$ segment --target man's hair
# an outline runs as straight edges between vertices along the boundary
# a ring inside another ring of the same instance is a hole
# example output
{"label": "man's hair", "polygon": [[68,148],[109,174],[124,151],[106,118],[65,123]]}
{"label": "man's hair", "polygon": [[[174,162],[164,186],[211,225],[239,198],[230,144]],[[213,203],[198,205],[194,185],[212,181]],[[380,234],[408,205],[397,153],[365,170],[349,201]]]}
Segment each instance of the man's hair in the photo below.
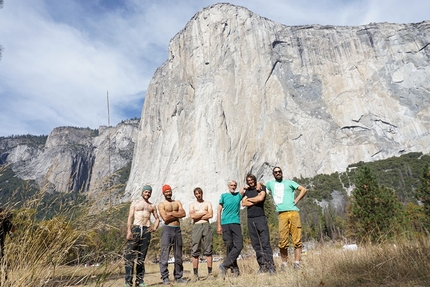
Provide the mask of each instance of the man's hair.
{"label": "man's hair", "polygon": [[275,169],[278,169],[282,171],[281,167],[277,166],[275,166],[274,168],[273,166],[272,173],[273,173]]}
{"label": "man's hair", "polygon": [[247,174],[246,179],[250,178],[254,180],[255,183],[257,183],[257,179],[255,175],[251,174]]}
{"label": "man's hair", "polygon": [[203,190],[199,187],[196,187],[193,192],[193,194],[197,193],[195,192],[198,191],[203,194]]}

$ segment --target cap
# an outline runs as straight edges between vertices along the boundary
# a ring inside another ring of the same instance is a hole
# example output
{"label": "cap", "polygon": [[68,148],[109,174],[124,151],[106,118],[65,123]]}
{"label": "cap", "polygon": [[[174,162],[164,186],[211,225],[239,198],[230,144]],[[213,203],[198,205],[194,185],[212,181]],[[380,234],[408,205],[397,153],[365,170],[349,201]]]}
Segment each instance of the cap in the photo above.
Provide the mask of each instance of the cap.
{"label": "cap", "polygon": [[162,191],[163,195],[167,190],[171,190],[170,191],[172,190],[170,186],[166,184],[164,186],[163,184]]}
{"label": "cap", "polygon": [[152,192],[152,187],[150,185],[146,185],[142,187],[142,192],[145,192],[143,191],[148,190]]}

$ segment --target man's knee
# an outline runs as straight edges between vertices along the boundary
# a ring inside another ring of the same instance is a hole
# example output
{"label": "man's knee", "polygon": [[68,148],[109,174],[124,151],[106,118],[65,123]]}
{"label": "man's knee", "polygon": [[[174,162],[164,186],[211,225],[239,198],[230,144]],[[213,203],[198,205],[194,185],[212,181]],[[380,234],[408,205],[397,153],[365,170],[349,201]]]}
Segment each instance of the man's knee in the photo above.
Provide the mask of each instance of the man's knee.
{"label": "man's knee", "polygon": [[298,249],[303,247],[303,243],[300,241],[296,243],[295,242],[294,247],[296,249]]}

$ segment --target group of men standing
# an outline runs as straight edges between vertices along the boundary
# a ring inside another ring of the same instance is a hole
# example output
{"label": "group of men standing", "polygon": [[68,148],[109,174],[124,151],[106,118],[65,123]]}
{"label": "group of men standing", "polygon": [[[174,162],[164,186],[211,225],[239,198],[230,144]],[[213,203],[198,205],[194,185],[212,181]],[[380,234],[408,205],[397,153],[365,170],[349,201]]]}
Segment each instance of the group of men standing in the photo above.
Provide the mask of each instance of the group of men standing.
{"label": "group of men standing", "polygon": [[[294,248],[294,269],[300,268],[300,256],[302,247],[301,234],[301,224],[297,204],[306,195],[306,189],[292,180],[284,180],[281,167],[273,167],[273,173],[274,179],[264,183],[257,183],[256,177],[250,173],[246,177],[247,186],[237,191],[237,181],[231,181],[227,184],[229,191],[221,195],[217,212],[217,231],[222,237],[227,249],[226,256],[219,266],[221,276],[225,277],[228,270],[234,275],[238,276],[240,272],[237,261],[243,247],[243,242],[240,218],[240,211],[241,205],[247,207],[248,225],[249,234],[259,267],[258,272],[274,274],[276,269],[270,244],[270,235],[264,209],[266,190],[270,193],[274,201],[279,220],[279,245],[282,263],[281,269],[287,268],[289,242],[291,237]],[[179,219],[187,216],[180,200],[172,200],[172,188],[168,185],[163,185],[162,190],[165,200],[158,205],[158,212],[156,206],[148,201],[153,191],[150,186],[143,186],[142,191],[142,199],[131,204],[127,224],[127,244],[125,256],[125,286],[132,286],[133,268],[136,267],[136,285],[140,287],[147,286],[144,282],[145,269],[144,264],[151,237],[151,233],[157,229],[160,221],[158,213],[164,223],[161,238],[160,273],[163,284],[170,285],[168,266],[169,255],[172,248],[174,252],[174,277],[176,283],[187,283],[183,278],[182,249],[182,238]],[[203,190],[197,186],[193,191],[196,201],[190,204],[189,214],[194,223],[192,234],[193,281],[199,280],[198,269],[200,254],[207,257],[208,278],[212,277],[212,231],[209,221],[213,216],[213,211],[211,203],[203,199]],[[151,214],[156,221],[151,225]],[[296,189],[300,193],[295,196]]]}

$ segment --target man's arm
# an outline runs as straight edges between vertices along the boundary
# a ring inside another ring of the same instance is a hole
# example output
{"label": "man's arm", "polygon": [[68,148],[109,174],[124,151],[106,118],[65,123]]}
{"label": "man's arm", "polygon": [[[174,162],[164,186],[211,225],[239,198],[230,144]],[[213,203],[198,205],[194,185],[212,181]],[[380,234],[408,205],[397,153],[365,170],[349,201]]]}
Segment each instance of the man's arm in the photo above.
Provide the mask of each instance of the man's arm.
{"label": "man's arm", "polygon": [[159,203],[158,207],[158,211],[160,216],[165,223],[166,225],[168,222],[168,220],[172,221],[172,217],[168,215],[166,211],[165,212],[165,207],[163,202]]}
{"label": "man's arm", "polygon": [[265,191],[260,191],[257,196],[256,196],[252,198],[248,198],[248,201],[254,204],[261,202],[265,199],[266,193]]}
{"label": "man's arm", "polygon": [[153,205],[153,209],[152,213],[153,217],[154,215],[155,221],[152,227],[150,226],[148,229],[149,232],[153,232],[153,231],[157,230],[157,229],[159,225],[160,221],[158,214],[157,209],[155,205]]}
{"label": "man's arm", "polygon": [[132,233],[131,228],[134,216],[134,213],[135,205],[133,201],[130,206],[129,213],[127,221],[127,230],[126,239],[128,240],[132,240]]}
{"label": "man's arm", "polygon": [[222,234],[221,219],[223,206],[220,204],[218,205],[217,216],[217,232],[218,234]]}
{"label": "man's arm", "polygon": [[185,217],[186,215],[186,213],[180,201],[175,201],[176,204],[178,204],[178,209],[177,211],[173,210],[171,213],[171,215],[178,219],[181,218]]}
{"label": "man's arm", "polygon": [[242,199],[241,204],[242,202],[242,206],[248,207],[254,205],[251,201],[250,202],[247,196],[244,196]]}
{"label": "man's arm", "polygon": [[212,218],[213,216],[213,211],[212,206],[210,202],[207,202],[207,209],[206,214],[205,212],[201,219],[206,220],[208,220]]}
{"label": "man's arm", "polygon": [[189,212],[191,220],[192,218],[194,222],[195,222],[199,220],[203,217],[204,213],[196,213],[194,205],[194,202],[190,204]]}
{"label": "man's arm", "polygon": [[298,202],[304,197],[307,192],[306,188],[302,187],[304,186],[300,186],[296,189],[300,191],[299,195],[295,198],[294,203],[297,205]]}

